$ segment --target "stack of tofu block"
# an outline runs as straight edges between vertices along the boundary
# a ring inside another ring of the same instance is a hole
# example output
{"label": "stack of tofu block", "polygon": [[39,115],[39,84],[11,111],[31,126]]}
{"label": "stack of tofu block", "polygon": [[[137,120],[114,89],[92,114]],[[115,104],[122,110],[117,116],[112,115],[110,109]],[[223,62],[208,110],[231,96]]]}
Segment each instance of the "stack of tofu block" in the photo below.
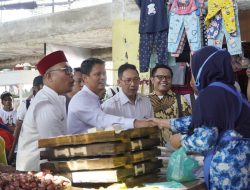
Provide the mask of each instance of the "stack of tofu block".
{"label": "stack of tofu block", "polygon": [[60,136],[58,137],[39,140],[39,147],[42,150],[40,154],[42,160],[46,159],[47,161],[41,164],[41,170],[51,170],[53,173],[65,176],[71,180],[73,184],[95,187],[109,185],[118,182],[123,182],[130,186],[135,186],[147,182],[152,182],[157,181],[157,174],[162,166],[162,161],[156,158],[162,153],[157,147],[160,142],[159,137],[159,131],[157,127],[151,128],[141,128],[131,129],[117,133],[114,131],[105,131],[75,135]]}

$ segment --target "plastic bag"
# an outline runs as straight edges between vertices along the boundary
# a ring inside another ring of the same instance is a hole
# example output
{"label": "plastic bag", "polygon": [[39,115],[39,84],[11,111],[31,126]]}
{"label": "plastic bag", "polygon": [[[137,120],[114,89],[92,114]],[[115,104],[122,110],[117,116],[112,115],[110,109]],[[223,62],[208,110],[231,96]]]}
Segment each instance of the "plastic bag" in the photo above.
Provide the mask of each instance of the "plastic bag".
{"label": "plastic bag", "polygon": [[181,148],[172,153],[168,164],[167,171],[167,181],[176,181],[181,182],[192,181],[196,179],[196,178],[193,171],[198,168],[198,161],[190,157],[188,157],[186,153],[186,149],[183,147],[181,147]]}

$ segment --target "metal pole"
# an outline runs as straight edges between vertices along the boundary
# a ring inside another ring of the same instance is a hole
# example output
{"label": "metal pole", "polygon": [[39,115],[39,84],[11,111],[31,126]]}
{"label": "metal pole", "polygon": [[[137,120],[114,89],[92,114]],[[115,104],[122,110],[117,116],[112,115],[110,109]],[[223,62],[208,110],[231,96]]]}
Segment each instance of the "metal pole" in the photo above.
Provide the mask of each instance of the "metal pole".
{"label": "metal pole", "polygon": [[54,0],[52,0],[52,13],[54,13],[55,9],[54,4]]}
{"label": "metal pole", "polygon": [[71,9],[71,0],[68,0],[68,5],[69,3],[68,9]]}
{"label": "metal pole", "polygon": [[44,55],[46,55],[46,51],[47,45],[48,44],[44,43]]}
{"label": "metal pole", "polygon": [[[2,14],[3,10],[1,9],[1,24],[2,22]],[[1,1],[1,8],[3,6],[3,1]]]}

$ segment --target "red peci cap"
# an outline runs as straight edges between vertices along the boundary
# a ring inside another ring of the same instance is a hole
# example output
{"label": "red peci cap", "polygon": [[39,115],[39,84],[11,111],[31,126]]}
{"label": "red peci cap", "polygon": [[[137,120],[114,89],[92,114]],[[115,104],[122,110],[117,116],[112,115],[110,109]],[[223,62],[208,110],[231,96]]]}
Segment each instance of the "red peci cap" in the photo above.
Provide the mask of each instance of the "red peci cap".
{"label": "red peci cap", "polygon": [[49,68],[59,63],[63,62],[67,62],[66,56],[65,55],[63,51],[55,51],[50,54],[46,55],[42,60],[40,60],[36,66],[38,70],[41,75],[44,75]]}

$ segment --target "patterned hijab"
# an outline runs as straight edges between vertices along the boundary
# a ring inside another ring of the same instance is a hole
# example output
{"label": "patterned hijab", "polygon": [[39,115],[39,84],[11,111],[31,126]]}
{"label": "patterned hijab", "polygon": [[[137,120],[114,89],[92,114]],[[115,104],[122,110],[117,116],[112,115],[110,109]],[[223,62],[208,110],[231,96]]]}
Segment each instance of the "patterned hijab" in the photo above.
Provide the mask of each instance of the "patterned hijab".
{"label": "patterned hijab", "polygon": [[250,136],[249,128],[250,124],[249,117],[250,119],[250,110],[248,106],[242,106],[242,109],[240,113],[241,108],[239,100],[235,95],[220,87],[212,86],[208,86],[214,82],[221,82],[227,85],[235,91],[234,82],[235,82],[233,70],[231,64],[231,57],[228,51],[211,46],[207,46],[199,50],[193,55],[191,65],[193,75],[196,82],[196,87],[199,92],[199,95],[195,103],[193,110],[191,127],[195,128],[204,125],[212,127],[217,127],[219,131],[223,131],[229,129],[235,129],[239,132],[244,136]]}

